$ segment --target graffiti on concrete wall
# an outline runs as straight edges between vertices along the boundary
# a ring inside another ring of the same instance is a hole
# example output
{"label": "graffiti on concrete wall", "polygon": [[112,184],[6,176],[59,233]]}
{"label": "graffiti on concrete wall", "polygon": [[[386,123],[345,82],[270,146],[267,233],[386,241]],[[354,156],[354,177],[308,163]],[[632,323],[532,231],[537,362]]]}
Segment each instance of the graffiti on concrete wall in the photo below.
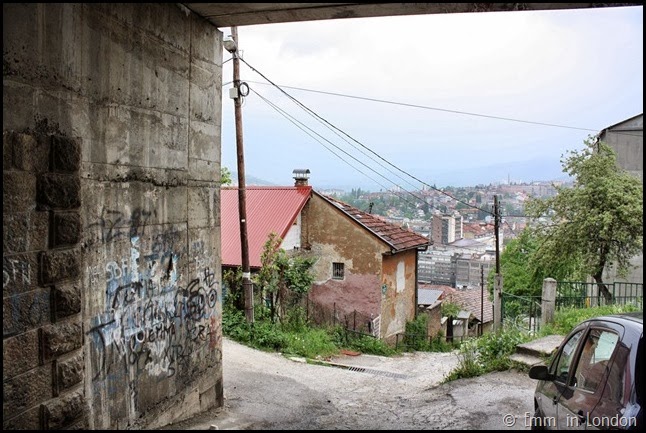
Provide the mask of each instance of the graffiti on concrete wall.
{"label": "graffiti on concrete wall", "polygon": [[22,285],[26,286],[31,285],[31,264],[27,261],[8,258],[4,258],[3,263],[3,291],[10,284]]}
{"label": "graffiti on concrete wall", "polygon": [[[109,377],[121,377],[128,381],[131,394],[136,392],[134,379],[143,373],[153,377],[164,378],[175,376],[182,369],[191,369],[190,364],[199,363],[200,359],[219,351],[221,332],[218,304],[220,300],[220,282],[214,272],[210,258],[204,256],[204,244],[200,241],[195,243],[189,248],[180,248],[182,237],[179,232],[166,231],[153,236],[151,241],[143,242],[138,230],[121,231],[130,235],[130,253],[126,256],[107,261],[104,265],[94,265],[87,268],[89,285],[105,284],[105,305],[104,312],[92,318],[88,332],[92,353],[93,381],[102,381]],[[180,270],[180,260],[194,263],[190,276]],[[108,229],[106,239],[115,239],[116,231]],[[142,212],[138,215],[148,215]]]}

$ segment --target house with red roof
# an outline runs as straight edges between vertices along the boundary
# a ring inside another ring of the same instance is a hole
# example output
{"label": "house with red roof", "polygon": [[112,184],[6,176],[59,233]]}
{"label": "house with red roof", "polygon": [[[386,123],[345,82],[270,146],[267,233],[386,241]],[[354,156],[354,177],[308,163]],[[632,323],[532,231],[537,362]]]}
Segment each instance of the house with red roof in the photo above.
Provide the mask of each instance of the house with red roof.
{"label": "house with red roof", "polygon": [[[307,178],[297,174],[294,187],[246,187],[247,230],[251,271],[260,267],[260,255],[269,234],[274,230],[283,240],[281,247],[287,251],[297,250],[302,254],[316,259],[313,269],[316,278],[308,298],[310,311],[329,313],[310,316],[320,318],[333,316],[332,321],[345,324],[349,327],[371,333],[380,338],[388,339],[405,330],[406,322],[414,319],[417,305],[417,252],[427,250],[428,239],[412,231],[387,222],[383,218],[360,210],[314,190],[307,184]],[[222,268],[241,265],[237,188],[221,188]]]}

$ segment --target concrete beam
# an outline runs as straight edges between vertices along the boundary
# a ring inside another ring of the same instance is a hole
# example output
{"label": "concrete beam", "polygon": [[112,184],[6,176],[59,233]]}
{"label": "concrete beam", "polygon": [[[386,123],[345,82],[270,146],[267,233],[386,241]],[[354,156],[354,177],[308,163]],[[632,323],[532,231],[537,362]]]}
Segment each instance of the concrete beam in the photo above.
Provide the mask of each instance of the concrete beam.
{"label": "concrete beam", "polygon": [[642,6],[642,3],[377,3],[373,4],[367,3],[183,3],[187,8],[211,22],[217,27],[223,27],[333,19],[409,15],[451,13],[493,12],[516,11],[578,9],[585,8],[635,6]]}

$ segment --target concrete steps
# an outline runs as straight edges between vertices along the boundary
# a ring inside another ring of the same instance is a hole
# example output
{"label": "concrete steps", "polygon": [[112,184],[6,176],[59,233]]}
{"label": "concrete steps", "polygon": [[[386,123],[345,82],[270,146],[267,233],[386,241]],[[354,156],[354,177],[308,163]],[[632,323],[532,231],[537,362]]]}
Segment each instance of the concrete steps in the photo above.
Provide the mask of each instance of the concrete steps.
{"label": "concrete steps", "polygon": [[546,361],[559,346],[563,340],[564,337],[559,335],[551,335],[521,344],[516,347],[516,353],[509,358],[524,365],[531,366],[537,364],[545,364]]}

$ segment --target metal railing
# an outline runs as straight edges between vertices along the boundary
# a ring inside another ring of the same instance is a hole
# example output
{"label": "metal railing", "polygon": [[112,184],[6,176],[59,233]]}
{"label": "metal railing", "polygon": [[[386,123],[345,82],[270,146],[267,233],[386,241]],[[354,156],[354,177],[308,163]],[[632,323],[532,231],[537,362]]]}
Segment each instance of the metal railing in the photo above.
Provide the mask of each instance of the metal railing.
{"label": "metal railing", "polygon": [[[588,308],[606,305],[620,305],[633,304],[643,309],[643,283],[617,282],[605,284],[611,296],[609,300],[601,293],[600,284],[596,283],[569,281],[557,281],[555,307],[556,311],[566,308]],[[503,291],[501,298],[501,310],[503,322],[512,323],[521,329],[526,329],[532,332],[537,332],[540,328],[542,296],[518,296]]]}

